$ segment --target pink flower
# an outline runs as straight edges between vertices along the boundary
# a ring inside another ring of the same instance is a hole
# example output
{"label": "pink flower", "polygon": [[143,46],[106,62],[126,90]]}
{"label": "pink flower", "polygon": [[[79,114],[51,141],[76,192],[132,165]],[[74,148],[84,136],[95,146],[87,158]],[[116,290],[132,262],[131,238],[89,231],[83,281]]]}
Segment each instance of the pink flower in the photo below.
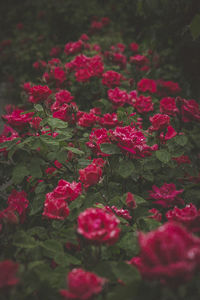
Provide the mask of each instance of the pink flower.
{"label": "pink flower", "polygon": [[155,81],[151,79],[144,78],[142,79],[138,82],[137,87],[138,91],[143,92],[148,92],[152,93],[152,94],[157,92],[157,88],[156,83]]}
{"label": "pink flower", "polygon": [[84,184],[84,188],[86,189],[91,186],[97,184],[100,180],[102,176],[102,168],[94,163],[91,164],[86,167],[87,168],[81,169],[79,171],[79,176],[80,174],[79,180]]}
{"label": "pink flower", "polygon": [[23,223],[25,219],[26,215],[27,207],[28,209],[29,202],[27,198],[27,195],[25,191],[21,191],[21,192],[14,190],[13,189],[9,197],[7,202],[9,206],[10,209],[17,212],[20,217],[20,222]]}
{"label": "pink flower", "polygon": [[123,78],[121,74],[111,70],[112,71],[108,71],[104,73],[103,72],[102,79],[102,84],[107,86],[109,88],[115,87],[120,85],[122,78]]}
{"label": "pink flower", "polygon": [[126,220],[131,220],[132,218],[132,216],[130,215],[128,210],[126,209],[120,209],[115,206],[105,206],[104,208],[108,213],[115,214],[120,217]]}
{"label": "pink flower", "polygon": [[99,123],[101,126],[109,129],[110,128],[116,127],[118,125],[122,125],[122,120],[120,123],[117,118],[117,114],[115,113],[106,113],[108,114],[104,114],[103,117],[99,118]]}
{"label": "pink flower", "polygon": [[93,128],[91,133],[89,137],[89,142],[86,142],[86,144],[96,155],[100,156],[108,156],[108,154],[105,154],[101,151],[100,146],[103,143],[110,143],[110,139],[109,139],[107,130],[104,128],[98,128],[100,129]]}
{"label": "pink flower", "polygon": [[24,113],[24,110],[16,108],[16,109],[12,111],[13,112],[7,115],[3,115],[2,117],[10,126],[19,130],[22,130],[28,126],[30,121],[32,120],[32,116],[34,115],[34,112],[26,113]]}
{"label": "pink flower", "polygon": [[5,260],[0,262],[0,288],[5,288],[9,287],[16,285],[19,281],[19,279],[15,277],[18,270],[19,266],[18,264],[10,260]]}
{"label": "pink flower", "polygon": [[[3,143],[7,141],[10,141],[19,137],[18,133],[11,127],[10,127],[6,125],[4,125],[4,127],[3,131],[0,135],[0,143]],[[6,148],[2,148],[1,147],[0,152],[4,152],[5,155],[7,153]]]}
{"label": "pink flower", "polygon": [[133,56],[130,57],[130,63],[134,64],[139,67],[141,67],[147,64],[147,65],[149,64],[149,60],[146,56],[142,55],[138,55],[140,54]]}
{"label": "pink flower", "polygon": [[191,203],[187,205],[184,208],[180,209],[177,207],[176,206],[173,210],[169,210],[166,214],[167,219],[170,221],[175,221],[181,224],[186,227],[189,231],[194,232],[199,232],[200,230],[200,211],[198,210],[197,210],[196,206]]}
{"label": "pink flower", "polygon": [[179,196],[183,191],[183,189],[179,190],[176,190],[176,187],[174,183],[168,183],[170,184],[164,183],[164,185],[163,186],[159,188],[155,185],[152,186],[152,191],[149,191],[149,195],[151,199],[155,199],[157,201],[153,201],[153,203],[158,204],[165,208],[168,208],[175,205],[183,205],[184,203],[183,198],[182,200]]}
{"label": "pink flower", "polygon": [[71,202],[75,200],[81,193],[82,192],[81,183],[78,183],[74,181],[71,183],[68,182],[62,179],[60,180],[59,181],[57,187],[53,190],[52,195],[55,199],[58,198],[62,199],[68,202]]}
{"label": "pink flower", "polygon": [[132,42],[129,47],[130,47],[131,51],[135,53],[137,53],[139,48],[139,45],[136,43]]}
{"label": "pink flower", "polygon": [[122,152],[129,153],[132,157],[139,158],[145,157],[151,155],[151,152],[157,150],[157,145],[149,146],[146,143],[146,139],[143,133],[139,130],[134,127],[128,126],[124,126],[126,127],[118,127],[117,126],[115,130],[109,130],[110,136],[111,141],[116,142],[118,147],[124,151]]}
{"label": "pink flower", "polygon": [[78,125],[84,127],[90,127],[94,126],[95,122],[96,124],[98,120],[98,118],[95,114],[91,113],[83,113],[79,119],[78,121]]}
{"label": "pink flower", "polygon": [[134,104],[133,105],[136,110],[140,113],[142,114],[147,113],[151,111],[153,111],[154,107],[153,109],[153,103],[151,97],[149,96],[147,97],[142,95],[138,97],[136,97],[136,100]]}
{"label": "pink flower", "polygon": [[102,288],[106,281],[104,278],[102,278],[91,272],[85,271],[84,270],[79,268],[80,269],[74,269],[70,272],[68,273],[67,280],[68,290],[60,290],[60,293],[64,298],[69,299],[84,300],[91,299],[94,295],[99,294],[102,290]]}
{"label": "pink flower", "polygon": [[46,217],[51,219],[64,220],[69,214],[69,209],[67,203],[62,199],[64,198],[56,198],[54,192],[51,192],[46,194],[46,197],[44,205],[44,211],[42,215]]}
{"label": "pink flower", "polygon": [[107,93],[108,95],[108,97],[116,108],[120,106],[122,106],[127,102],[129,97],[126,91],[122,90],[121,90],[117,87],[114,89],[109,89]]}
{"label": "pink flower", "polygon": [[154,219],[159,222],[163,221],[162,220],[162,214],[159,212],[160,211],[155,208],[153,208],[149,210],[150,211],[148,212],[153,214],[147,217]]}
{"label": "pink flower", "polygon": [[179,111],[177,107],[176,106],[175,98],[169,97],[165,97],[160,100],[160,112],[164,114],[173,115],[171,116],[176,116]]}
{"label": "pink flower", "polygon": [[149,129],[152,131],[161,131],[165,129],[169,126],[170,121],[170,117],[168,115],[164,114],[155,114],[154,116],[149,118],[149,119],[152,124],[152,125]]}
{"label": "pink flower", "polygon": [[64,51],[66,55],[70,55],[78,53],[82,50],[83,44],[84,43],[80,40],[76,42],[70,42],[65,45],[65,47]]}
{"label": "pink flower", "polygon": [[52,48],[50,52],[50,56],[55,57],[59,55],[61,51],[61,48],[58,46],[56,46]]}
{"label": "pink flower", "polygon": [[68,90],[58,90],[60,91],[55,94],[56,101],[52,104],[51,109],[52,112],[58,110],[62,105],[63,104],[71,102],[71,99],[72,101],[74,97],[71,94]]}
{"label": "pink flower", "polygon": [[36,104],[36,103],[41,102],[46,100],[52,92],[49,88],[50,87],[46,86],[37,85],[32,87],[29,90],[29,102]]}
{"label": "pink flower", "polygon": [[182,227],[177,224],[172,222],[168,222],[157,229],[146,234],[141,232],[139,234],[140,253],[138,257],[133,257],[129,264],[136,266],[144,277],[149,280],[158,280],[165,284],[174,286],[185,282],[191,279],[199,267],[200,247],[200,239],[193,236]]}
{"label": "pink flower", "polygon": [[193,121],[200,121],[200,113],[199,104],[194,100],[187,100],[183,99],[181,108],[182,118],[183,122],[186,123]]}
{"label": "pink flower", "polygon": [[113,214],[107,213],[104,209],[96,208],[88,208],[78,216],[78,226],[77,230],[79,234],[83,235],[84,237],[85,238],[95,244],[105,244],[112,245],[118,240],[119,236],[120,230],[118,226],[120,222]]}
{"label": "pink flower", "polygon": [[126,204],[129,209],[131,209],[131,210],[136,208],[137,206],[137,204],[133,194],[129,192],[128,191],[126,198]]}

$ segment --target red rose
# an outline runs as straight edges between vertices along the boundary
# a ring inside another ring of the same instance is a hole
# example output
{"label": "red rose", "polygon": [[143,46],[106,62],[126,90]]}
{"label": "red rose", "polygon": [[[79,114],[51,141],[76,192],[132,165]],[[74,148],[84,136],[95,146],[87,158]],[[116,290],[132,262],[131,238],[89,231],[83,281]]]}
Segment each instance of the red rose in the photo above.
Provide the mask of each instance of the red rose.
{"label": "red rose", "polygon": [[24,113],[24,110],[16,108],[16,109],[12,111],[13,112],[7,115],[3,115],[2,117],[4,121],[5,120],[10,126],[19,130],[22,130],[30,124],[28,123],[32,120],[32,116],[35,114],[32,112],[28,113]]}
{"label": "red rose", "polygon": [[69,209],[67,203],[61,198],[55,198],[55,196],[53,192],[51,192],[46,194],[46,198],[44,206],[44,211],[42,215],[46,217],[51,219],[64,220],[69,214]]}
{"label": "red rose", "polygon": [[67,279],[68,290],[60,290],[60,294],[67,299],[71,299],[84,300],[90,299],[95,295],[100,293],[104,284],[107,281],[103,278],[99,277],[95,274],[91,272],[85,271],[82,269],[74,269],[68,274]]}
{"label": "red rose", "polygon": [[177,207],[176,207],[172,210],[168,211],[166,214],[167,219],[170,221],[175,221],[182,224],[183,225],[190,231],[195,232],[199,232],[200,230],[200,211],[198,210],[197,210],[196,206],[191,203],[187,205],[185,205],[187,206],[181,209],[180,209]]}
{"label": "red rose", "polygon": [[144,277],[150,280],[160,280],[163,284],[175,285],[180,284],[191,279],[197,269],[199,269],[200,245],[200,239],[195,237],[188,232],[184,228],[177,224],[172,222],[168,222],[157,229],[148,233],[139,233],[139,237],[140,253],[138,257],[135,257],[129,262],[137,267]]}
{"label": "red rose", "polygon": [[194,100],[187,100],[183,99],[181,108],[182,118],[183,122],[188,123],[186,122],[196,121],[200,122],[200,113],[199,104]]}
{"label": "red rose", "polygon": [[60,180],[59,181],[57,186],[53,191],[53,196],[56,198],[60,198],[68,202],[74,201],[81,193],[82,191],[81,187],[81,183],[78,183],[74,181],[71,183],[68,182],[62,179]]}
{"label": "red rose", "polygon": [[141,92],[146,92],[155,93],[157,92],[157,88],[156,83],[155,81],[151,79],[144,78],[140,80],[137,85],[137,89]]}
{"label": "red rose", "polygon": [[121,74],[111,70],[112,71],[109,71],[105,72],[102,76],[102,84],[107,86],[109,88],[115,87],[120,85],[122,79],[122,75]]}
{"label": "red rose", "polygon": [[10,260],[6,260],[1,262],[0,263],[0,288],[8,287],[16,285],[18,282],[20,280],[15,277],[16,273],[18,270],[19,265]]}
{"label": "red rose", "polygon": [[100,129],[93,128],[93,129],[89,137],[89,142],[86,142],[86,144],[95,154],[99,156],[99,155],[104,156],[108,156],[108,154],[104,154],[101,150],[100,148],[100,144],[105,143],[110,143],[110,140],[108,136],[107,130],[104,128],[98,128]]}
{"label": "red rose", "polygon": [[100,180],[102,176],[102,171],[101,167],[93,163],[89,165],[86,168],[82,169],[79,170],[79,176],[80,174],[79,180],[83,183],[85,188],[87,189],[90,186],[97,184]]}
{"label": "red rose", "polygon": [[113,104],[116,108],[120,106],[122,106],[127,102],[129,97],[126,91],[122,90],[121,90],[117,87],[114,89],[109,89],[107,94],[109,99]]}
{"label": "red rose", "polygon": [[169,125],[170,121],[170,117],[168,115],[164,114],[155,114],[154,116],[149,118],[151,123],[152,123],[152,126],[150,128],[151,131],[160,131],[166,129]]}
{"label": "red rose", "polygon": [[37,103],[41,101],[43,101],[47,99],[52,92],[49,88],[50,87],[46,86],[37,85],[32,87],[29,90],[29,102],[37,104],[35,103]]}
{"label": "red rose", "polygon": [[120,222],[115,216],[114,214],[107,213],[104,209],[96,208],[88,208],[78,216],[78,227],[77,229],[78,233],[82,235],[88,240],[95,244],[106,244],[111,245],[115,243],[118,239],[119,237],[120,230],[118,226]]}
{"label": "red rose", "polygon": [[142,95],[138,97],[136,97],[135,103],[133,105],[136,110],[140,113],[143,114],[143,113],[147,113],[151,111],[153,111],[154,107],[153,109],[153,104],[152,100],[150,96],[146,97]]}
{"label": "red rose", "polygon": [[15,190],[12,190],[12,192],[8,198],[8,200],[7,202],[9,206],[10,210],[16,211],[20,217],[20,222],[22,223],[25,221],[26,213],[29,203],[26,192],[23,191],[19,192]]}
{"label": "red rose", "polygon": [[126,198],[126,204],[129,209],[135,209],[137,206],[137,204],[133,194],[129,192],[128,191]]}
{"label": "red rose", "polygon": [[173,116],[177,116],[176,115],[179,111],[177,107],[176,108],[176,103],[175,98],[169,97],[164,97],[166,98],[162,98],[160,102],[160,112],[164,114],[168,114]]}
{"label": "red rose", "polygon": [[150,198],[157,200],[152,203],[158,204],[166,208],[169,207],[176,205],[183,205],[184,203],[183,199],[177,196],[183,192],[183,189],[179,190],[176,190],[176,188],[175,184],[171,183],[170,184],[164,183],[164,184],[162,187],[158,188],[157,186],[153,185],[152,188],[154,190],[150,191],[149,192]]}
{"label": "red rose", "polygon": [[139,46],[138,44],[133,42],[133,43],[130,44],[130,47],[131,51],[135,52],[136,54],[138,52]]}

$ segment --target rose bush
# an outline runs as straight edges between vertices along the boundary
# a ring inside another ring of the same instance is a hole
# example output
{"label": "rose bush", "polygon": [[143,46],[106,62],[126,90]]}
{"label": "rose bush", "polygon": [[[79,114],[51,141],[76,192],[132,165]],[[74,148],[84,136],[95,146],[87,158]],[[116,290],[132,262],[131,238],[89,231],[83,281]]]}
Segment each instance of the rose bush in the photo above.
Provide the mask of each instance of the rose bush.
{"label": "rose bush", "polygon": [[[63,46],[56,44],[49,48],[45,59],[37,59],[32,66],[36,75],[21,83],[22,103],[18,106],[7,105],[2,116],[5,126],[0,136],[0,178],[0,237],[1,247],[0,286],[2,299],[18,300],[63,299],[134,299],[196,300],[199,296],[198,278],[200,269],[199,214],[200,205],[199,188],[199,111],[198,100],[184,94],[180,83],[168,79],[170,75],[162,64],[162,55],[133,40],[127,46],[120,37],[114,35],[112,22],[107,18],[97,17],[92,20],[87,33],[63,42]],[[23,26],[19,25],[16,30],[23,30]],[[64,281],[67,274],[67,289]],[[3,47],[9,47],[8,41]]]}

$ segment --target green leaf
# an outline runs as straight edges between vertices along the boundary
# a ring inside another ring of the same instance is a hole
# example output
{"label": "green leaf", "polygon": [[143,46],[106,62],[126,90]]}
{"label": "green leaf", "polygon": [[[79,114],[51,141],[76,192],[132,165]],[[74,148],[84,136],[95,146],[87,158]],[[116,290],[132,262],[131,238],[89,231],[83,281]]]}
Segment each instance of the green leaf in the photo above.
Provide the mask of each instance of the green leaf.
{"label": "green leaf", "polygon": [[59,129],[66,128],[68,127],[68,123],[62,120],[56,118],[50,117],[47,119],[47,122],[52,129],[61,128]]}
{"label": "green leaf", "polygon": [[84,152],[76,148],[72,147],[66,147],[64,148],[76,154],[80,155],[84,154]]}
{"label": "green leaf", "polygon": [[155,152],[157,158],[162,162],[165,163],[169,162],[171,158],[171,156],[169,152],[165,150],[158,150],[157,152],[156,150],[156,154]]}
{"label": "green leaf", "polygon": [[174,138],[175,142],[179,145],[184,146],[187,144],[188,140],[188,138],[184,135],[181,135],[177,136]]}
{"label": "green leaf", "polygon": [[120,175],[121,176],[124,178],[128,178],[135,169],[135,167],[133,163],[130,161],[124,160],[119,163],[118,172]]}
{"label": "green leaf", "polygon": [[44,161],[42,161],[42,159],[34,157],[34,158],[31,159],[30,164],[30,175],[35,178],[41,178],[42,176],[42,172],[40,166],[40,165],[44,163]]}
{"label": "green leaf", "polygon": [[140,276],[138,270],[132,266],[127,263],[123,262],[119,262],[118,264],[117,262],[112,264],[112,268],[113,272],[117,278],[122,280],[125,284],[128,284],[135,281],[140,279]]}
{"label": "green leaf", "polygon": [[193,37],[193,39],[197,39],[199,37],[200,33],[200,14],[196,14],[194,18],[193,17],[192,21],[190,25],[190,29]]}
{"label": "green leaf", "polygon": [[17,184],[21,183],[25,176],[28,176],[30,173],[27,167],[23,164],[19,164],[13,169],[12,178],[13,182],[16,184]]}
{"label": "green leaf", "polygon": [[38,246],[38,244],[36,240],[25,232],[24,231],[20,231],[16,233],[15,234],[13,244],[14,245],[18,247],[25,248],[34,248]]}
{"label": "green leaf", "polygon": [[36,111],[41,112],[43,111],[43,108],[41,104],[35,104],[34,107]]}
{"label": "green leaf", "polygon": [[109,154],[113,155],[111,154],[120,154],[121,152],[119,148],[120,147],[116,147],[118,146],[113,144],[107,143],[102,143],[100,146],[100,148],[103,153]]}
{"label": "green leaf", "polygon": [[72,264],[75,265],[80,265],[81,263],[81,261],[75,257],[67,253],[63,254],[59,254],[54,257],[55,262],[61,265],[63,265],[67,266]]}
{"label": "green leaf", "polygon": [[47,240],[42,243],[41,242],[41,246],[45,249],[55,253],[63,253],[63,247],[61,243],[55,240],[51,239]]}
{"label": "green leaf", "polygon": [[139,203],[139,205],[142,204],[146,203],[146,200],[143,198],[139,196],[134,194],[134,198],[138,206]]}

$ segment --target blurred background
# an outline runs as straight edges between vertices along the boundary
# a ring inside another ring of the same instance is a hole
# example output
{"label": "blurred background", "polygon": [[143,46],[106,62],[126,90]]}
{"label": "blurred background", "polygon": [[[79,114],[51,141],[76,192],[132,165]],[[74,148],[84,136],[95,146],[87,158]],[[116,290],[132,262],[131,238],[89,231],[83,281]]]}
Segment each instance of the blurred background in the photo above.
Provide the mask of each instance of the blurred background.
{"label": "blurred background", "polygon": [[99,39],[103,42],[110,42],[114,39],[123,43],[130,43],[134,41],[147,47],[158,53],[162,60],[159,62],[165,71],[164,79],[178,81],[186,97],[193,98],[199,101],[200,89],[200,1],[194,0],[176,0],[172,1],[164,0],[125,0],[121,1],[111,0],[33,0],[8,0],[0,2],[0,92],[1,114],[6,103],[20,103],[20,86],[23,82],[34,80],[36,73],[33,67],[34,62],[40,60],[46,61],[57,53],[50,53],[53,47],[63,50],[66,43],[70,41],[76,41],[84,33],[90,33],[92,20],[97,20],[103,17],[111,19],[111,25],[108,32],[99,32]]}

